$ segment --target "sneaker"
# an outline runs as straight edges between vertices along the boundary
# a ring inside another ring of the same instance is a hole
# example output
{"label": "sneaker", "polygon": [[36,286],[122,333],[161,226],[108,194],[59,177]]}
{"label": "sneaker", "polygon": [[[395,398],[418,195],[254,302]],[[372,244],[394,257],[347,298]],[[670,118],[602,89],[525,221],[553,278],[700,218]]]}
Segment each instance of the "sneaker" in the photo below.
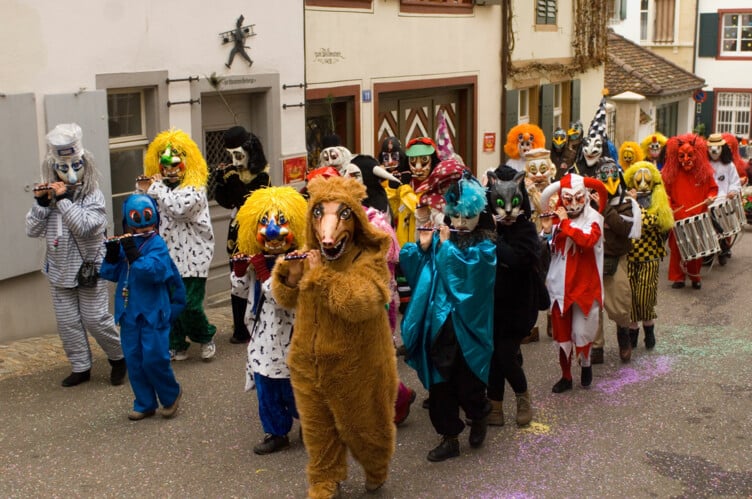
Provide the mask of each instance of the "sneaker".
{"label": "sneaker", "polygon": [[155,410],[151,410],[143,412],[138,412],[140,411],[133,410],[127,416],[129,420],[134,421],[138,421],[155,415],[156,411]]}
{"label": "sneaker", "polygon": [[201,356],[202,360],[206,361],[210,361],[215,355],[216,351],[216,346],[213,340],[206,343],[201,344]]}
{"label": "sneaker", "polygon": [[266,435],[262,443],[256,445],[253,449],[254,453],[260,455],[270,454],[285,449],[289,447],[289,439],[287,435],[281,436],[266,434]]}
{"label": "sneaker", "polygon": [[180,400],[182,396],[182,388],[180,388],[177,396],[175,400],[172,405],[162,408],[161,413],[162,417],[168,419],[173,418],[177,412],[179,405]]}
{"label": "sneaker", "polygon": [[188,357],[187,350],[182,350],[178,351],[173,349],[170,349],[170,359],[173,361],[183,361],[188,359]]}
{"label": "sneaker", "polygon": [[443,436],[440,444],[429,452],[427,456],[427,459],[432,462],[440,462],[450,458],[457,457],[460,455],[459,442],[457,436]]}

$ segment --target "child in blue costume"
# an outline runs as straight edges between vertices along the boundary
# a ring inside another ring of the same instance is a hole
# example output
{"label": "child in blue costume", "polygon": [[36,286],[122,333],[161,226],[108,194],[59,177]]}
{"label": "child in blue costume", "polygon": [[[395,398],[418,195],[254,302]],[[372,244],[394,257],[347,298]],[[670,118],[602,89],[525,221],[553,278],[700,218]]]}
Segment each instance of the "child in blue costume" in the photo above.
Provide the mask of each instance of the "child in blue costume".
{"label": "child in blue costume", "polygon": [[171,258],[165,242],[156,231],[159,221],[156,203],[148,195],[134,194],[126,199],[123,206],[125,236],[111,238],[106,242],[107,252],[100,271],[103,278],[117,283],[115,310],[115,319],[120,325],[121,342],[128,367],[128,375],[135,397],[133,409],[128,415],[129,419],[136,421],[155,415],[159,400],[163,406],[161,413],[164,418],[173,417],[177,411],[182,392],[171,367],[169,349],[169,336],[171,324],[185,306],[185,289],[178,270]]}
{"label": "child in blue costume", "polygon": [[466,426],[459,414],[460,406],[472,421],[469,442],[472,447],[480,447],[485,437],[490,408],[485,392],[493,346],[493,301],[495,280],[496,251],[493,220],[486,208],[485,189],[467,171],[461,179],[451,184],[444,196],[446,203],[442,211],[451,219],[452,228],[446,225],[434,228],[431,222],[419,231],[419,242],[404,244],[400,254],[400,264],[413,291],[412,298],[402,322],[402,335],[408,364],[416,370],[422,383],[429,391],[429,414],[434,428],[442,437],[441,443],[427,454],[428,461],[441,461],[459,455],[458,436]]}

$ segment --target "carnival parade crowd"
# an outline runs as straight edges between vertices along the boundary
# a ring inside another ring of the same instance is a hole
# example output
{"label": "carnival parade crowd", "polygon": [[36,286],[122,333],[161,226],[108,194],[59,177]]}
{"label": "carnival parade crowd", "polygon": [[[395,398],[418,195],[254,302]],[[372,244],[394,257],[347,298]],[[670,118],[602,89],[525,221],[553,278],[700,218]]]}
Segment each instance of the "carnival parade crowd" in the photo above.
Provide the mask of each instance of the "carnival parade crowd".
{"label": "carnival parade crowd", "polygon": [[[385,138],[377,155],[353,154],[334,135],[324,137],[318,165],[311,165],[303,187],[271,186],[270,169],[259,138],[239,125],[224,132],[224,146],[233,162],[210,169],[193,139],[175,128],[158,133],[146,152],[143,172],[123,205],[123,235],[106,237],[105,199],[97,185],[95,160],[84,147],[80,126],[60,123],[47,135],[48,153],[42,166],[47,180],[34,188],[34,203],[26,217],[27,236],[42,238],[47,248],[43,271],[48,277],[58,329],[72,372],[61,383],[68,388],[90,380],[92,359],[87,332],[100,344],[111,364],[110,383],[122,385],[127,374],[134,396],[129,420],[176,416],[184,393],[171,364],[188,358],[191,344],[199,344],[199,356],[208,362],[216,355],[215,329],[203,311],[206,283],[215,247],[207,185],[214,185],[214,199],[231,213],[227,242],[233,329],[230,343],[247,346],[244,389],[255,392],[264,436],[252,450],[260,456],[289,448],[289,434],[297,418],[308,457],[308,497],[336,497],[347,474],[348,451],[364,469],[366,491],[377,491],[387,480],[398,427],[407,418],[417,393],[398,378],[397,359],[403,356],[429,394],[422,402],[441,441],[426,454],[435,463],[460,456],[460,434],[469,426],[468,445],[482,447],[489,425],[504,425],[503,401],[507,382],[516,401],[515,423],[522,428],[534,419],[534,405],[523,366],[521,344],[539,340],[538,316],[545,313],[546,333],[554,343],[561,376],[552,382],[553,394],[574,390],[573,367],[579,367],[579,385],[585,389],[593,383],[593,364],[603,363],[605,339],[615,335],[621,362],[629,362],[641,338],[647,350],[661,340],[656,311],[660,263],[667,254],[670,287],[700,289],[707,266],[727,264],[752,202],[747,182],[749,166],[732,134],[664,136],[657,132],[616,148],[607,135],[604,97],[587,131],[579,122],[555,130],[550,143],[536,124],[517,125],[509,131],[504,148],[507,162],[476,176],[455,151],[441,115],[436,138],[416,137],[403,146],[397,137]],[[107,280],[116,283],[112,316]]]}

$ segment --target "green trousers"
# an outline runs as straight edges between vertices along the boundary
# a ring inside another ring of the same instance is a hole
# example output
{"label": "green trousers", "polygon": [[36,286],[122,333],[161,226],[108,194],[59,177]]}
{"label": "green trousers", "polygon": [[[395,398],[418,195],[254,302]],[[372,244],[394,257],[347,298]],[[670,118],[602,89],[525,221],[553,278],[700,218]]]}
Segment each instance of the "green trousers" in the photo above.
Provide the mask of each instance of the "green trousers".
{"label": "green trousers", "polygon": [[183,281],[186,291],[186,306],[172,326],[170,333],[170,349],[177,351],[184,351],[191,345],[186,341],[186,337],[193,343],[201,344],[210,342],[216,333],[216,327],[209,323],[203,308],[203,303],[205,295],[206,278],[192,277],[184,277]]}

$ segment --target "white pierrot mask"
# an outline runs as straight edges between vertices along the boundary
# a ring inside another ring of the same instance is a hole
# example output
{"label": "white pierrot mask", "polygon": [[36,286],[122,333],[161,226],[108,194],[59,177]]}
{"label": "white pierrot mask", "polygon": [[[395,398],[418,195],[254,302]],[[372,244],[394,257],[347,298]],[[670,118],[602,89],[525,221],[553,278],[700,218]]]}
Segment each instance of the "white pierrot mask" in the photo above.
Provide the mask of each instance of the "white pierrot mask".
{"label": "white pierrot mask", "polygon": [[246,151],[241,147],[237,147],[235,148],[227,148],[226,150],[232,157],[232,164],[239,168],[248,168],[248,155]]}
{"label": "white pierrot mask", "polygon": [[585,137],[583,141],[583,149],[582,149],[585,160],[588,166],[594,166],[602,155],[603,151],[603,139],[598,135]]}

